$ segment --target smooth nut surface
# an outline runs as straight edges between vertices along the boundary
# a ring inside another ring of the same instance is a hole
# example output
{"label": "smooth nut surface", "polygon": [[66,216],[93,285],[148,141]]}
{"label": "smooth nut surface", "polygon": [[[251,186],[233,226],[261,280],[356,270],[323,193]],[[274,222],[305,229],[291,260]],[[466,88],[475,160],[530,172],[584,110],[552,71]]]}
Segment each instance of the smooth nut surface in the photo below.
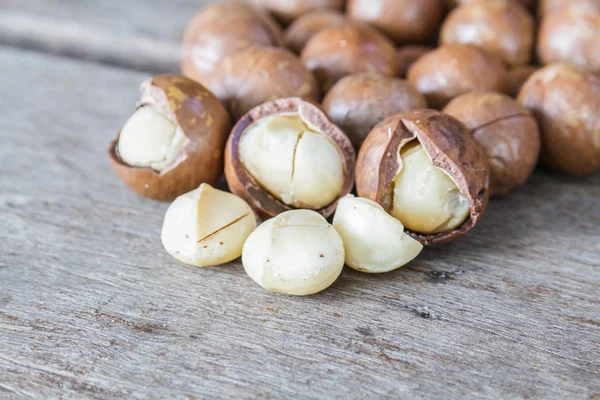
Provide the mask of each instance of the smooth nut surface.
{"label": "smooth nut surface", "polygon": [[231,125],[229,116],[225,108],[217,98],[200,84],[182,76],[172,75],[160,75],[145,81],[140,87],[140,99],[137,110],[128,121],[110,144],[108,151],[112,166],[123,181],[133,190],[143,196],[157,200],[169,201],[196,188],[203,182],[215,184],[223,169],[223,150]]}
{"label": "smooth nut surface", "polygon": [[202,184],[199,188],[178,197],[169,207],[166,213],[161,234],[161,239],[164,247],[168,253],[178,260],[184,263],[201,267],[223,264],[238,258],[242,253],[242,248],[246,239],[257,226],[255,216],[248,204],[233,194],[215,189],[207,184]]}
{"label": "smooth nut surface", "polygon": [[[292,203],[304,208],[313,208],[327,218],[335,209],[337,199],[352,191],[354,179],[355,152],[349,139],[327,116],[317,105],[299,98],[287,98],[265,103],[253,109],[241,118],[234,127],[228,140],[225,155],[225,175],[231,191],[246,200],[260,216],[268,218],[295,208]],[[343,178],[340,191],[340,169],[339,160],[342,161]],[[253,132],[252,127],[268,127]],[[248,139],[248,143],[242,143],[244,138]],[[292,115],[291,119],[285,117]]]}
{"label": "smooth nut surface", "polygon": [[[412,196],[422,196],[421,204],[416,204],[415,207],[425,207],[432,203],[439,206],[441,200],[447,200],[448,211],[442,206],[442,218],[438,218],[424,229],[415,224],[419,230],[433,230],[429,233],[410,230],[400,213],[410,213],[410,210],[397,210],[397,214],[411,236],[425,245],[439,244],[453,240],[471,230],[479,220],[487,205],[489,194],[489,172],[485,153],[477,144],[464,124],[452,117],[434,110],[412,110],[386,119],[373,129],[361,147],[357,161],[356,174],[356,184],[358,195],[373,200],[384,207],[387,212],[392,212],[395,202],[404,200],[404,195],[409,201]],[[450,178],[454,185],[447,185],[444,190],[438,190],[440,180],[432,165]],[[465,221],[453,228],[461,218],[462,197],[455,190],[455,186],[466,199],[468,203],[468,215]],[[399,178],[405,166],[403,157],[408,155],[418,156],[406,170],[409,174],[406,181]],[[441,192],[450,194],[448,200],[437,195]],[[427,217],[435,209],[425,209],[423,215]],[[422,148],[426,153],[426,159],[416,145]],[[407,183],[407,188],[398,187]],[[428,174],[433,178],[429,183]],[[406,145],[406,151],[401,154]],[[437,228],[434,222],[439,222]]]}
{"label": "smooth nut surface", "polygon": [[[482,1],[480,0],[446,0],[447,5],[449,9],[457,7],[461,5],[468,4],[475,2]],[[531,11],[535,10],[539,0],[514,0],[518,3],[524,6]],[[571,0],[560,0],[563,1],[573,1]],[[594,1],[596,0],[591,0]]]}
{"label": "smooth nut surface", "polygon": [[336,83],[330,90],[323,101],[323,108],[336,125],[340,127],[349,137],[357,150],[373,127],[388,117],[408,110],[428,107],[425,98],[409,83],[400,79],[373,73],[359,73],[346,76]]}
{"label": "smooth nut surface", "polygon": [[340,149],[334,141],[306,123],[297,112],[265,117],[250,125],[240,139],[239,152],[242,164],[257,182],[279,200],[292,207],[318,209],[322,208],[333,202],[341,193],[345,180],[344,159]]}
{"label": "smooth nut surface", "polygon": [[540,137],[538,125],[532,114],[515,100],[505,95],[494,93],[480,93],[472,92],[458,97],[453,100],[444,108],[443,112],[455,117],[465,124],[470,130],[477,143],[483,148],[487,156],[490,169],[490,192],[492,196],[505,194],[515,187],[524,183],[534,170],[539,158],[540,148]]}
{"label": "smooth nut surface", "polygon": [[245,270],[252,279],[266,290],[293,295],[309,295],[322,291],[331,285],[341,273],[344,263],[344,247],[341,237],[331,225],[318,213],[308,210],[291,210],[268,220],[251,233],[243,247],[242,262]]}
{"label": "smooth nut surface", "polygon": [[333,26],[339,26],[348,23],[345,15],[338,11],[330,10],[318,10],[304,14],[292,23],[285,32],[284,37],[285,46],[299,55],[308,41],[314,34],[325,28]]}
{"label": "smooth nut surface", "polygon": [[498,56],[509,65],[517,65],[526,64],[530,62],[534,39],[534,19],[523,6],[511,0],[481,0],[460,6],[451,12],[444,22],[440,35],[440,44],[470,44],[484,49]]}
{"label": "smooth nut surface", "polygon": [[340,200],[333,221],[333,226],[340,235],[344,243],[346,264],[352,268],[366,273],[381,273],[391,271],[403,266],[414,259],[421,252],[423,245],[405,233],[401,222],[387,213],[380,205],[369,199],[356,197],[349,194]]}
{"label": "smooth nut surface", "polygon": [[341,11],[344,7],[345,0],[260,0],[252,0],[252,3],[257,6],[265,9],[280,21],[285,24],[287,24],[309,12],[317,10],[324,12],[328,10],[337,10]]}
{"label": "smooth nut surface", "polygon": [[473,91],[493,91],[504,93],[508,90],[506,69],[501,59],[490,53],[469,45],[455,44],[442,46],[422,56],[413,64],[408,73],[407,80],[425,96],[430,107],[441,109],[453,98],[461,94]]}
{"label": "smooth nut surface", "polygon": [[368,23],[385,33],[389,37],[398,45],[425,43],[435,38],[443,16],[443,3],[439,0],[348,0],[347,11],[349,18],[359,21]]}
{"label": "smooth nut surface", "polygon": [[539,122],[542,142],[542,150],[540,161],[543,165],[567,174],[578,175],[590,174],[600,169],[600,99],[600,77],[592,73],[583,71],[571,65],[559,63],[547,66],[534,73],[523,86],[518,99],[521,104],[532,112]]}
{"label": "smooth nut surface", "polygon": [[301,53],[301,58],[306,67],[315,74],[321,88],[325,92],[341,78],[352,73],[365,72],[373,72],[388,76],[397,76],[397,61],[396,49],[391,41],[375,30],[366,26],[351,24],[344,24],[323,29],[311,37]]}
{"label": "smooth nut surface", "polygon": [[569,7],[586,7],[592,11],[596,11],[600,12],[600,1],[596,0],[539,0],[538,14],[543,17],[547,13],[555,11]]}

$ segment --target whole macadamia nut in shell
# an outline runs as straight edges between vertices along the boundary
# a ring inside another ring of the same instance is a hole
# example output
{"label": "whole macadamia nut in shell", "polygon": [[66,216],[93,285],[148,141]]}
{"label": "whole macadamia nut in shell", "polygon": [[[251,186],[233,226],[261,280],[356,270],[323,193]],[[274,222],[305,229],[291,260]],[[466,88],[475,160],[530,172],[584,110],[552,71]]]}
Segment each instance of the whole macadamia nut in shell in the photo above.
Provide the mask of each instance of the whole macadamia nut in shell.
{"label": "whole macadamia nut in shell", "polygon": [[391,41],[375,30],[366,26],[351,24],[343,24],[345,25],[326,28],[318,32],[308,41],[301,54],[301,58],[307,68],[315,74],[321,88],[325,92],[342,77],[356,72],[372,72],[394,77],[397,73],[397,58],[396,49]]}
{"label": "whole macadamia nut in shell", "polygon": [[345,15],[338,11],[328,10],[319,10],[307,13],[300,17],[292,23],[284,33],[284,42],[286,47],[298,54],[300,54],[302,50],[311,37],[322,29],[334,26],[339,26],[348,23]]}
{"label": "whole macadamia nut in shell", "polygon": [[320,98],[320,94],[316,80],[312,73],[306,69],[298,57],[285,48],[251,47],[228,56],[222,60],[208,82],[208,87],[226,106],[235,120],[237,120],[252,108],[265,102],[280,98],[293,97],[301,97],[316,101]]}
{"label": "whole macadamia nut in shell", "polygon": [[434,110],[413,110],[387,118],[373,129],[363,144],[358,156],[356,170],[356,188],[359,196],[368,198],[378,203],[388,212],[400,220],[409,234],[424,245],[440,244],[458,238],[473,228],[486,208],[489,196],[489,175],[486,154],[473,138],[464,124],[452,117]]}
{"label": "whole macadamia nut in shell", "polygon": [[210,5],[195,15],[186,28],[184,35],[182,48],[183,52],[181,66],[181,73],[204,84],[217,65],[224,57],[251,46],[280,46],[283,42],[281,28],[265,13],[242,1],[234,1],[226,3]]}
{"label": "whole macadamia nut in shell", "polygon": [[408,73],[407,79],[420,93],[424,94],[430,106],[437,109],[441,109],[453,98],[461,94],[473,91],[493,91],[504,93],[508,90],[507,77],[507,70],[500,58],[484,50],[469,45],[453,44],[442,46],[422,56],[413,64]]}
{"label": "whole macadamia nut in shell", "polygon": [[324,12],[328,10],[343,10],[345,4],[345,0],[252,0],[252,2],[255,6],[260,7],[270,12],[273,16],[286,25],[307,13],[312,11],[319,10]]}
{"label": "whole macadamia nut in shell", "polygon": [[525,8],[511,0],[480,0],[459,7],[452,11],[446,19],[442,27],[440,37],[441,44],[470,44],[484,49],[498,56],[509,65],[516,65],[527,64],[531,58],[534,39],[534,19]]}
{"label": "whole macadamia nut in shell", "polygon": [[402,112],[417,108],[427,108],[426,99],[411,85],[403,80],[372,73],[359,73],[346,76],[336,83],[330,90],[323,101],[323,108],[336,125],[344,130],[357,150],[374,126],[388,117]]}
{"label": "whole macadamia nut in shell", "polygon": [[182,76],[172,75],[160,75],[145,81],[140,87],[141,94],[138,109],[130,118],[112,142],[108,150],[112,166],[123,181],[133,190],[142,196],[157,200],[169,201],[196,188],[203,182],[215,184],[223,171],[223,151],[231,125],[229,116],[225,108],[215,96],[200,84]]}
{"label": "whole macadamia nut in shell", "polygon": [[600,169],[600,103],[600,77],[567,64],[560,63],[547,66],[534,73],[527,81],[521,90],[518,101],[533,113],[539,122],[542,142],[541,164],[564,173],[575,175],[590,174]]}
{"label": "whole macadamia nut in shell", "polygon": [[490,171],[490,196],[505,194],[515,187],[523,184],[533,171],[538,161],[540,150],[540,137],[538,125],[532,114],[515,100],[505,95],[497,93],[484,93],[472,92],[460,96],[454,99],[444,108],[443,112],[456,118],[465,124],[470,130],[474,138],[487,154]]}
{"label": "whole macadamia nut in shell", "polygon": [[436,37],[443,16],[444,6],[440,0],[349,0],[347,6],[347,13],[350,19],[368,23],[385,33],[389,37],[398,45],[426,43]]}

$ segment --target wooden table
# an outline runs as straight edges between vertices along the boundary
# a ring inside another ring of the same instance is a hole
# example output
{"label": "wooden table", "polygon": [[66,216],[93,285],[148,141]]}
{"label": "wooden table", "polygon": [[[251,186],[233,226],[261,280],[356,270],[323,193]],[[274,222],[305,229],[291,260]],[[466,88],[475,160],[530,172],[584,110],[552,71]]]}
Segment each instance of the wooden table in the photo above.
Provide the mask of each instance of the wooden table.
{"label": "wooden table", "polygon": [[138,84],[154,70],[177,70],[177,42],[186,21],[201,1],[118,1],[0,0],[0,85],[0,398],[7,398],[211,398],[492,398],[600,398],[600,174],[576,180],[539,170],[525,186],[504,198],[492,201],[483,222],[463,240],[443,248],[427,250],[408,267],[384,275],[366,275],[347,269],[330,289],[311,297],[290,297],[265,292],[247,277],[239,261],[217,268],[192,268],[173,260],[161,247],[159,232],[167,205],[138,197],[124,186],[111,170],[106,153],[107,144],[135,107]]}

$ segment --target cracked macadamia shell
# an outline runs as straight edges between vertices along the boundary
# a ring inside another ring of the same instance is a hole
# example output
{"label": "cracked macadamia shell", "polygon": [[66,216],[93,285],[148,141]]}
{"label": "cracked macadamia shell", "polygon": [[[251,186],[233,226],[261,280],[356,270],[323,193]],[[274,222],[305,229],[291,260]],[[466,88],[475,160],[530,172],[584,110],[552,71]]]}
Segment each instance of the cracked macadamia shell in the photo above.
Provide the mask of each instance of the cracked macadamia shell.
{"label": "cracked macadamia shell", "polygon": [[346,76],[336,83],[330,90],[323,101],[323,108],[336,125],[340,127],[349,137],[356,149],[358,149],[372,128],[387,117],[416,108],[426,108],[427,104],[425,98],[414,87],[404,80],[373,73],[359,73]]}
{"label": "cracked macadamia shell", "polygon": [[600,72],[600,5],[597,10],[586,6],[571,6],[546,13],[542,19],[538,34],[537,47],[538,60],[544,65],[557,62],[567,62],[580,68],[595,72]]}
{"label": "cracked macadamia shell", "polygon": [[273,15],[273,16],[286,25],[309,12],[317,10],[324,12],[328,10],[343,10],[345,4],[345,0],[252,0],[253,4],[266,10]]}
{"label": "cracked macadamia shell", "polygon": [[433,47],[414,45],[408,45],[399,48],[397,52],[398,68],[398,77],[405,78],[412,64],[422,56],[427,53],[433,50]]}
{"label": "cracked macadamia shell", "polygon": [[293,295],[310,295],[326,289],[339,277],[344,265],[344,246],[340,235],[320,214],[309,210],[291,210],[266,221],[250,234],[243,248],[242,261],[245,270],[252,279],[266,290]]}
{"label": "cracked macadamia shell", "polygon": [[[174,75],[160,75],[149,79],[140,86],[141,95],[137,111],[122,129],[130,127],[134,116],[138,121],[134,123],[135,135],[120,143],[121,131],[111,143],[108,151],[112,166],[122,180],[135,192],[145,197],[157,200],[169,201],[196,188],[203,182],[215,184],[223,171],[223,149],[232,124],[225,108],[215,96],[200,84],[185,77]],[[161,118],[167,120],[175,129],[173,140],[177,139],[179,143],[176,153],[167,156],[167,162],[162,164],[159,172],[150,165],[131,165],[124,161],[119,151],[120,146],[128,146],[127,154],[132,154],[140,161],[144,159],[141,149],[155,150],[147,147],[156,143],[151,137],[158,127],[156,118],[138,120],[139,115],[147,106]]]}
{"label": "cracked macadamia shell", "polygon": [[241,256],[244,242],[257,225],[256,219],[252,210],[246,202],[233,194],[215,189],[207,184],[202,184],[199,188],[178,197],[169,207],[165,215],[161,236],[162,243],[167,252],[179,261],[199,267],[219,265],[229,262]]}
{"label": "cracked macadamia shell", "polygon": [[370,199],[355,197],[349,194],[340,199],[333,221],[333,226],[340,235],[343,241],[345,250],[345,261],[348,266],[361,272],[374,273],[382,273],[391,271],[401,267],[411,261],[421,252],[423,245],[404,232],[404,227],[400,221],[389,214],[378,204]]}
{"label": "cracked macadamia shell", "polygon": [[312,36],[321,30],[333,26],[339,26],[348,23],[345,15],[338,11],[330,10],[316,10],[303,15],[292,23],[285,32],[284,37],[285,46],[299,55],[308,41]]}
{"label": "cracked macadamia shell", "polygon": [[[288,98],[265,103],[253,109],[239,120],[231,132],[225,152],[225,176],[232,192],[245,199],[261,217],[269,217],[297,208],[312,208],[327,218],[334,212],[338,199],[351,191],[354,181],[355,152],[350,141],[344,133],[330,121],[326,114],[316,105],[300,98]],[[328,198],[332,200],[327,204],[321,203]]]}
{"label": "cracked macadamia shell", "polygon": [[456,118],[466,125],[479,145],[483,148],[487,155],[490,172],[490,196],[505,194],[515,187],[523,184],[534,170],[538,160],[540,151],[540,137],[538,125],[532,114],[515,100],[505,95],[496,93],[480,93],[472,92],[458,97],[453,100],[444,108],[443,112]]}
{"label": "cracked macadamia shell", "polygon": [[540,160],[541,164],[564,173],[575,175],[583,175],[592,173],[600,169],[600,98],[600,77],[567,64],[560,63],[547,66],[534,73],[527,81],[521,90],[518,100],[523,106],[531,111],[538,121],[541,133],[542,149]]}
{"label": "cracked macadamia shell", "polygon": [[521,65],[513,68],[508,71],[508,94],[515,99],[518,95],[523,85],[532,74],[541,67],[529,65]]}
{"label": "cracked macadamia shell", "polygon": [[347,6],[347,13],[350,19],[368,23],[385,33],[389,37],[398,45],[411,44],[419,44],[428,42],[435,38],[442,20],[444,6],[440,0],[349,0]]}
{"label": "cracked macadamia shell", "polygon": [[352,24],[339,25],[323,29],[311,37],[301,53],[301,58],[306,67],[315,74],[321,88],[325,92],[341,78],[352,73],[365,72],[373,72],[388,76],[397,76],[397,58],[396,49],[391,41],[374,29],[367,26]]}
{"label": "cracked macadamia shell", "polygon": [[182,74],[204,84],[221,59],[240,50],[253,46],[261,46],[266,47],[282,45],[282,35],[281,28],[265,13],[242,1],[234,1],[226,3],[210,5],[195,15],[186,28],[183,40],[181,70]]}
{"label": "cracked macadamia shell", "polygon": [[307,70],[298,57],[285,48],[252,47],[230,55],[222,60],[208,82],[208,88],[226,105],[235,121],[251,109],[267,101],[289,97],[300,97],[316,101],[320,98],[320,92],[313,74]]}
{"label": "cracked macadamia shell", "polygon": [[461,94],[473,91],[493,91],[504,93],[508,90],[507,75],[506,67],[500,58],[484,50],[468,45],[453,44],[442,46],[422,56],[413,64],[408,73],[407,79],[420,93],[424,94],[430,107],[441,109],[452,99]]}
{"label": "cracked macadamia shell", "polygon": [[[415,178],[424,178],[430,176],[439,180],[439,170],[453,182],[454,189],[459,191],[459,199],[468,203],[464,222],[454,228],[436,233],[422,234],[410,230],[402,219],[408,234],[425,245],[439,244],[453,240],[471,230],[480,219],[487,205],[489,194],[489,173],[485,152],[477,144],[464,124],[452,117],[434,110],[413,110],[388,118],[376,126],[367,137],[359,153],[356,169],[356,188],[359,196],[368,198],[380,204],[388,213],[396,210],[395,198],[397,191],[403,189],[394,186],[403,168],[408,167],[402,165],[404,157],[400,153],[407,148],[411,152],[419,148],[414,145],[419,144],[426,153],[430,167],[416,173]],[[431,187],[423,181],[417,180],[416,193],[434,193],[443,187]],[[434,200],[427,197],[420,200],[426,205]],[[412,210],[406,209],[402,211],[410,216]],[[423,165],[422,160],[416,160],[415,165]],[[450,182],[442,182],[445,186]]]}
{"label": "cracked macadamia shell", "polygon": [[518,65],[530,63],[534,39],[534,19],[525,8],[511,0],[482,0],[460,6],[451,12],[444,22],[441,30],[440,39],[440,44],[470,44],[484,49],[498,56],[509,65]]}

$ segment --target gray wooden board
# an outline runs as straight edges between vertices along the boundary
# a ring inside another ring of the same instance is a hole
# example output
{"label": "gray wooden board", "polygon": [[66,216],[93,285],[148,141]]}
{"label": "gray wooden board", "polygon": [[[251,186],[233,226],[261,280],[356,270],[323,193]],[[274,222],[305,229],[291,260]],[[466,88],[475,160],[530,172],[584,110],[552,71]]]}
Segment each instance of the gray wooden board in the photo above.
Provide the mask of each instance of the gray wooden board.
{"label": "gray wooden board", "polygon": [[98,0],[0,0],[0,44],[5,44],[42,50],[58,54],[90,59],[112,64],[126,66],[146,71],[175,72],[179,70],[180,42],[185,26],[195,13],[207,4],[223,2],[227,0]]}
{"label": "gray wooden board", "polygon": [[294,297],[267,293],[246,276],[239,262],[217,268],[193,268],[177,262],[162,250],[159,235],[166,204],[146,200],[129,191],[112,172],[106,154],[107,143],[134,108],[139,83],[147,76],[143,73],[9,48],[0,49],[0,398],[350,398],[598,398],[600,394],[600,174],[577,181],[539,170],[524,187],[505,198],[492,201],[483,222],[464,239],[440,249],[426,249],[418,259],[403,269],[383,275],[367,275],[347,269],[330,289],[311,297]]}

